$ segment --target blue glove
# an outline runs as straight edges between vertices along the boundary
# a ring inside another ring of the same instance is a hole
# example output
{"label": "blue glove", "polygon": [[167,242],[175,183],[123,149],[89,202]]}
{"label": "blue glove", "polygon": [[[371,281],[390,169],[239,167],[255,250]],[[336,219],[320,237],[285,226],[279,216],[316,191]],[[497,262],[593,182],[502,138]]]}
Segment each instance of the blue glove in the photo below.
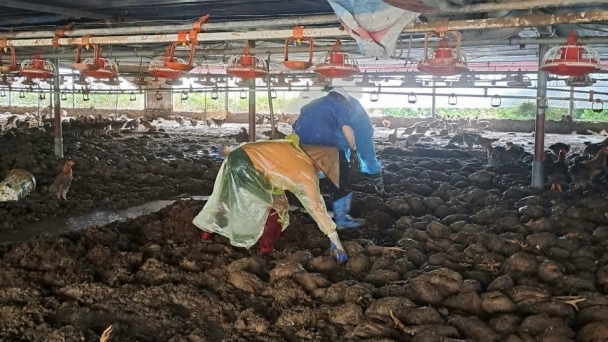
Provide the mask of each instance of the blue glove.
{"label": "blue glove", "polygon": [[346,252],[343,247],[339,238],[337,232],[334,232],[328,235],[328,236],[330,240],[332,249],[335,253],[336,260],[340,263],[345,263],[348,259],[348,257]]}

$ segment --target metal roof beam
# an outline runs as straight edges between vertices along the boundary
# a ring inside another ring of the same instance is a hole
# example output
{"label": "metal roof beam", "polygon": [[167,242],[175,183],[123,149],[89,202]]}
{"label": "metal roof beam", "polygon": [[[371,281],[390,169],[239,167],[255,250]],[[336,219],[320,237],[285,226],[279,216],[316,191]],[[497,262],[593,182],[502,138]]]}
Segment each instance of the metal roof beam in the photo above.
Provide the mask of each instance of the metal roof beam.
{"label": "metal roof beam", "polygon": [[76,9],[57,6],[33,3],[22,0],[2,0],[0,3],[0,7],[3,7],[19,9],[37,12],[41,12],[59,14],[65,18],[66,17],[74,19],[86,18],[99,20],[107,22],[117,21],[115,17],[103,14],[101,14],[85,10]]}

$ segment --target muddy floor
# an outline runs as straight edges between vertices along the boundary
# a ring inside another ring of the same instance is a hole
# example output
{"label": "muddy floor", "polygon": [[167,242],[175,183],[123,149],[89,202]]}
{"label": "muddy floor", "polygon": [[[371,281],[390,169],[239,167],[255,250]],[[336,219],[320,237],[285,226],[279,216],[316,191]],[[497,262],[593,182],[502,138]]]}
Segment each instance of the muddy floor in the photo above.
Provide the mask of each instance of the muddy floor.
{"label": "muddy floor", "polygon": [[[377,137],[389,198],[378,198],[366,177],[356,178],[352,215],[368,220],[362,229],[340,233],[350,259],[345,265],[334,263],[328,241],[301,210],[292,211],[291,223],[270,256],[260,256],[256,247],[246,250],[231,247],[223,237],[201,243],[198,230],[190,223],[205,202],[194,200],[181,200],[157,212],[123,222],[19,242],[0,245],[0,341],[97,341],[108,326],[114,327],[109,341],[411,341],[422,342],[489,341],[608,342],[608,210],[606,174],[598,175],[595,188],[583,194],[566,188],[563,194],[528,188],[530,155],[525,155],[518,165],[488,167],[480,149],[444,148],[450,138],[428,138],[410,151],[383,142],[390,131],[378,130]],[[46,191],[61,161],[49,156],[51,146],[35,136],[2,137],[2,172],[16,166],[29,168],[39,180],[39,188],[30,198],[17,204],[0,204],[2,222],[24,230],[29,222],[56,215],[67,216],[96,209],[115,209],[173,196],[210,194],[218,164],[208,153],[239,127],[235,125],[222,128],[173,129],[153,135],[139,133],[116,138],[67,138],[68,155],[76,161],[74,185],[66,203],[58,203]],[[500,142],[518,139],[530,152],[532,136],[487,133],[501,138]],[[555,136],[549,138],[582,145],[577,136]]]}

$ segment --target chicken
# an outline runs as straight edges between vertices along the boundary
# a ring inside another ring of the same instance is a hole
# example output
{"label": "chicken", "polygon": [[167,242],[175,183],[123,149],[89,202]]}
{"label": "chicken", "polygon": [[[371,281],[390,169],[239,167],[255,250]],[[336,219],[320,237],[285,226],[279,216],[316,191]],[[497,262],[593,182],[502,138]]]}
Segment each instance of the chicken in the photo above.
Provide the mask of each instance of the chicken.
{"label": "chicken", "polygon": [[17,115],[14,115],[10,116],[7,120],[6,126],[15,124],[15,122],[18,118],[18,116]]}
{"label": "chicken", "polygon": [[608,147],[608,138],[606,138],[606,139],[600,142],[595,143],[585,142],[583,143],[586,145],[581,151],[583,155],[588,155],[593,157],[597,156],[598,152],[605,148],[606,147]]}
{"label": "chicken", "polygon": [[192,127],[197,127],[198,123],[198,120],[193,118],[190,118],[189,120]]}
{"label": "chicken", "polygon": [[393,133],[389,134],[388,137],[388,141],[393,144],[396,144],[397,140],[397,134],[398,130],[399,129],[395,128]]}
{"label": "chicken", "polygon": [[226,118],[220,119],[215,119],[213,118],[211,119],[214,124],[219,128],[221,128],[222,125],[226,122]]}
{"label": "chicken", "polygon": [[566,155],[570,150],[570,145],[563,143],[559,142],[549,146],[548,148],[555,156],[559,156],[562,150],[565,151]]}
{"label": "chicken", "polygon": [[213,122],[212,120],[208,118],[208,120],[207,118],[205,122],[207,126],[208,127],[212,127],[210,126],[214,123]]}
{"label": "chicken", "polygon": [[588,161],[581,163],[577,163],[571,166],[568,170],[568,174],[574,184],[576,189],[582,188],[584,190],[587,185],[593,186],[592,182],[595,177],[599,174],[606,165],[606,154],[608,154],[608,148],[603,148],[598,152],[593,160]]}
{"label": "chicken", "polygon": [[476,134],[464,133],[460,133],[458,134],[457,134],[450,140],[448,144],[465,144],[469,147],[467,148],[471,148],[476,144],[477,144],[478,135]]}
{"label": "chicken", "polygon": [[483,147],[484,146],[488,144],[490,144],[499,140],[499,138],[487,138],[483,137],[480,135],[478,135],[476,139],[477,144]]}
{"label": "chicken", "polygon": [[234,135],[233,135],[229,137],[235,139],[237,143],[243,143],[248,141],[249,139],[249,135],[246,128],[244,127],[242,127],[240,132]]}
{"label": "chicken", "polygon": [[255,123],[258,125],[262,126],[268,123],[268,118],[267,120],[266,115],[256,115],[257,118]]}
{"label": "chicken", "polygon": [[384,118],[382,118],[382,123],[385,129],[389,129],[391,124],[391,121],[388,120]]}
{"label": "chicken", "polygon": [[418,134],[424,135],[430,128],[428,125],[416,125],[415,131],[414,132]]}
{"label": "chicken", "polygon": [[565,181],[568,170],[568,165],[566,162],[566,155],[568,150],[564,148],[558,152],[558,159],[553,163],[549,166],[548,175],[549,182],[551,186],[551,191],[556,190],[562,193],[562,185]]}
{"label": "chicken", "polygon": [[509,162],[516,164],[523,155],[525,151],[521,146],[516,145],[511,142],[508,142],[504,145],[506,145],[506,151]]}
{"label": "chicken", "polygon": [[[273,129],[274,133],[274,139],[285,139],[286,135],[287,134],[285,134],[278,130],[279,129],[275,126]],[[270,138],[271,136],[271,131],[265,131],[267,132],[263,132],[262,134]]]}
{"label": "chicken", "polygon": [[185,125],[186,120],[182,117],[181,116],[177,116],[175,119],[175,120],[179,125],[180,127]]}
{"label": "chicken", "polygon": [[73,178],[72,167],[75,164],[72,160],[68,160],[63,166],[62,171],[55,179],[52,185],[50,186],[49,191],[54,194],[60,200],[62,199],[67,200],[66,196],[71,186]]}
{"label": "chicken", "polygon": [[423,136],[423,134],[418,134],[414,133],[414,134],[409,135],[406,139],[405,147],[408,148],[412,146],[418,142]]}
{"label": "chicken", "polygon": [[483,130],[488,128],[490,126],[490,122],[488,121],[477,121],[473,127],[477,129],[482,132],[483,132]]}
{"label": "chicken", "polygon": [[416,125],[411,125],[413,126],[406,127],[404,131],[401,135],[404,136],[404,135],[408,135],[412,134],[415,130],[416,129]]}

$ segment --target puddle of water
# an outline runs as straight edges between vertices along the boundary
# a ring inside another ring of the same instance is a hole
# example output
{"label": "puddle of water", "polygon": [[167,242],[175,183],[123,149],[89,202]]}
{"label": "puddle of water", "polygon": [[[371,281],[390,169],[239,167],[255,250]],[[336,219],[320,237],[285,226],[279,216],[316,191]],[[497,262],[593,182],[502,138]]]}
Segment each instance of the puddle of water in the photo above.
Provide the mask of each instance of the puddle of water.
{"label": "puddle of water", "polygon": [[71,217],[66,219],[52,219],[36,222],[25,228],[17,232],[11,233],[0,234],[0,243],[25,241],[30,240],[39,235],[44,234],[52,235],[77,230],[84,229],[95,225],[100,226],[106,225],[113,222],[122,221],[136,218],[140,216],[156,212],[172,204],[177,200],[204,200],[208,200],[209,196],[191,196],[176,199],[176,200],[162,200],[150,202],[140,205],[117,211],[95,211],[84,215]]}

